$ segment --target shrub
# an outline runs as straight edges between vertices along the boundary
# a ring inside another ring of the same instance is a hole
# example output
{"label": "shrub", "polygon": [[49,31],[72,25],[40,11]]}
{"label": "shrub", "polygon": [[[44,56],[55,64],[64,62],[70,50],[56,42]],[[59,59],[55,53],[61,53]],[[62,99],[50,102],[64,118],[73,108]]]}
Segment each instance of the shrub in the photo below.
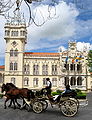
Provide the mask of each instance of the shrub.
{"label": "shrub", "polygon": [[76,89],[74,90],[78,93],[81,93],[81,90],[80,89]]}
{"label": "shrub", "polygon": [[50,93],[53,95],[51,96],[60,95],[60,93],[54,92]]}
{"label": "shrub", "polygon": [[3,96],[3,94],[0,94],[0,98],[4,97]]}
{"label": "shrub", "polygon": [[64,91],[61,90],[57,90],[56,92],[60,94]]}

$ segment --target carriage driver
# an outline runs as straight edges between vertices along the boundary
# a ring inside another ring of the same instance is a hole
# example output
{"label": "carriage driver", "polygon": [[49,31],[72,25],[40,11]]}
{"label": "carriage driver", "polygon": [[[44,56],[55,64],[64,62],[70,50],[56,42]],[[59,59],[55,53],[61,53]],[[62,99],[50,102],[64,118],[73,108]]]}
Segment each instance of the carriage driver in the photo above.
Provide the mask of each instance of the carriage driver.
{"label": "carriage driver", "polygon": [[45,90],[46,88],[47,92],[47,95],[51,95],[51,90],[52,84],[49,78],[46,78],[47,83],[46,87],[42,89],[42,93],[44,89]]}

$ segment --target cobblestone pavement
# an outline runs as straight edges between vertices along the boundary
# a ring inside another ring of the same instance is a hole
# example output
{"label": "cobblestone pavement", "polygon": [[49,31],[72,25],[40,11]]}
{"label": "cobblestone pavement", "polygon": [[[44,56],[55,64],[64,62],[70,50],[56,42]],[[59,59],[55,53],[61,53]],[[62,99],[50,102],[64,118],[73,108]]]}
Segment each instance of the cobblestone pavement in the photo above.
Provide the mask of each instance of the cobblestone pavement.
{"label": "cobblestone pavement", "polygon": [[4,104],[4,100],[2,99],[0,99],[0,120],[72,120],[70,119],[75,120],[92,120],[92,92],[87,95],[88,101],[89,102],[88,106],[84,107],[80,107],[78,112],[77,115],[71,118],[72,117],[67,117],[63,116],[59,109],[57,107],[53,108],[49,107],[48,108],[46,111],[41,113],[42,114],[37,114],[32,111],[28,112],[26,111],[28,110],[22,110],[10,108],[4,109],[3,104]]}

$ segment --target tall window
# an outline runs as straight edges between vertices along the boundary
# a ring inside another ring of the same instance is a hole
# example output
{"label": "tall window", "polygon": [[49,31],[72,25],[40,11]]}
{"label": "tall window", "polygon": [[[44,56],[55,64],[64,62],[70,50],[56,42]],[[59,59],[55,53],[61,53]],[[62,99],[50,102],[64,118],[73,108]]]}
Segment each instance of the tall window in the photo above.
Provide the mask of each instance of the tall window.
{"label": "tall window", "polygon": [[75,77],[71,77],[71,81],[70,82],[71,86],[76,85],[76,78]]}
{"label": "tall window", "polygon": [[13,49],[11,49],[10,52],[10,56],[13,56]]}
{"label": "tall window", "polygon": [[64,67],[67,69],[65,70],[69,70],[69,64],[64,64]]}
{"label": "tall window", "polygon": [[18,36],[18,31],[11,31],[11,36]]}
{"label": "tall window", "polygon": [[68,85],[69,85],[69,77],[65,77],[65,86]]}
{"label": "tall window", "polygon": [[82,72],[82,64],[77,64],[77,70],[78,72]]}
{"label": "tall window", "polygon": [[70,64],[70,70],[74,70],[75,72],[75,64]]}
{"label": "tall window", "polygon": [[28,65],[24,65],[24,74],[30,74],[30,68],[29,63]]}
{"label": "tall window", "polygon": [[36,87],[38,86],[38,78],[34,78],[33,81],[33,86]]}
{"label": "tall window", "polygon": [[15,82],[16,82],[14,77],[11,78],[11,84],[12,82],[15,86]]}
{"label": "tall window", "polygon": [[57,75],[57,65],[52,65],[52,75]]}
{"label": "tall window", "polygon": [[10,66],[10,70],[13,70],[13,63],[11,61]]}
{"label": "tall window", "polygon": [[29,86],[29,79],[30,78],[26,77],[24,79],[24,86]]}
{"label": "tall window", "polygon": [[20,36],[25,36],[25,31],[20,31]]}
{"label": "tall window", "polygon": [[17,49],[15,50],[11,49],[10,52],[10,57],[17,57],[18,55],[18,50]]}
{"label": "tall window", "polygon": [[10,35],[10,31],[8,30],[5,31],[5,36],[9,36]]}
{"label": "tall window", "polygon": [[42,75],[48,75],[48,65],[43,65],[42,68]]}
{"label": "tall window", "polygon": [[3,76],[0,72],[0,83],[4,82],[3,81]]}
{"label": "tall window", "polygon": [[78,77],[77,80],[77,85],[82,85],[82,77]]}
{"label": "tall window", "polygon": [[33,65],[33,74],[35,75],[39,75],[39,65]]}
{"label": "tall window", "polygon": [[47,81],[46,78],[43,78],[43,86],[46,86],[47,85]]}
{"label": "tall window", "polygon": [[55,87],[57,86],[57,78],[52,78],[52,86]]}
{"label": "tall window", "polygon": [[18,66],[17,62],[12,63],[11,61],[10,66],[10,70],[17,70]]}
{"label": "tall window", "polygon": [[17,70],[17,63],[15,61],[14,66],[14,70]]}
{"label": "tall window", "polygon": [[14,52],[14,56],[18,56],[18,51],[17,48]]}

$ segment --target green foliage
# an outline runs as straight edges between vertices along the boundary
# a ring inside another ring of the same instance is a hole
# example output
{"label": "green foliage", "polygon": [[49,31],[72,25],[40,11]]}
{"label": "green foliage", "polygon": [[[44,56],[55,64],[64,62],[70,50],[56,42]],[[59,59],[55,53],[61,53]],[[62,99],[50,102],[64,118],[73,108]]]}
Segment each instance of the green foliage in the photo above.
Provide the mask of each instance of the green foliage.
{"label": "green foliage", "polygon": [[88,64],[87,64],[89,67],[89,72],[92,72],[92,50],[90,50],[88,54],[88,58],[87,61],[88,59]]}
{"label": "green foliage", "polygon": [[[74,90],[77,94],[76,98],[79,99],[86,99],[86,96],[87,94],[83,92],[79,89],[76,89]],[[52,92],[52,96],[59,95],[63,92],[62,90],[58,90],[54,92]]]}
{"label": "green foliage", "polygon": [[60,94],[64,91],[61,90],[57,90],[56,92]]}
{"label": "green foliage", "polygon": [[80,89],[76,89],[74,90],[78,93],[82,93]]}
{"label": "green foliage", "polygon": [[0,94],[0,98],[4,97],[3,96],[3,94]]}
{"label": "green foliage", "polygon": [[50,93],[53,95],[51,96],[60,95],[60,93],[54,92]]}

